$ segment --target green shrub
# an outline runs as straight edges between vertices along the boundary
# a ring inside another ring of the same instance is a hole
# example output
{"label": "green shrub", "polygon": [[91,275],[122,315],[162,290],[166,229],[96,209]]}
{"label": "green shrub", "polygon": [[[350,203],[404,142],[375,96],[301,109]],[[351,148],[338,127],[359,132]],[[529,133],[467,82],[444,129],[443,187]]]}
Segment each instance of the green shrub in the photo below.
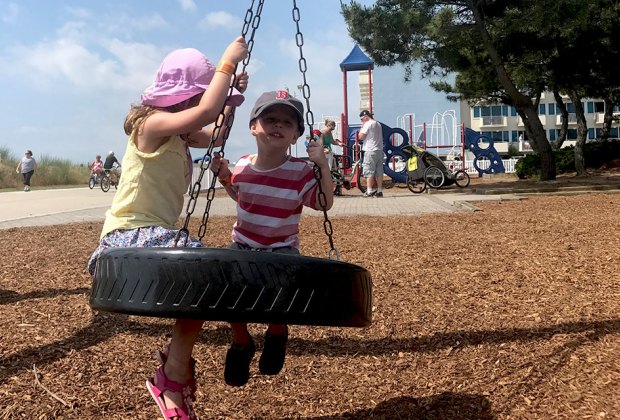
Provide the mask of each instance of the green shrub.
{"label": "green shrub", "polygon": [[[620,158],[620,141],[616,140],[609,140],[605,141],[591,141],[586,143],[584,147],[584,156],[586,168],[599,168],[606,163],[612,160]],[[518,160],[515,166],[516,175],[521,179],[528,178],[535,178],[540,176],[541,168],[541,162],[538,154],[532,153]],[[556,166],[556,170],[558,174],[574,172],[576,170],[574,156],[574,146],[571,146],[553,151]]]}
{"label": "green shrub", "polygon": [[520,179],[531,178],[535,178],[540,176],[541,168],[541,163],[539,155],[535,153],[531,153],[519,159],[515,165],[515,170],[516,174]]}

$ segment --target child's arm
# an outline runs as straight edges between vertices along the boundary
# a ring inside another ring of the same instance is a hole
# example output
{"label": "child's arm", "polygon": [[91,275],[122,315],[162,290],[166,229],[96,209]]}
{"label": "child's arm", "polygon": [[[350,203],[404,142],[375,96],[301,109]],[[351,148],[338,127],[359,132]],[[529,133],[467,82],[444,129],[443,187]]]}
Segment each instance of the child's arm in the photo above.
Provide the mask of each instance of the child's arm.
{"label": "child's arm", "polygon": [[232,173],[228,166],[228,161],[221,158],[220,154],[215,154],[212,159],[210,167],[211,171],[218,176],[218,180],[228,194],[233,200],[237,201],[237,188],[231,184],[231,177]]}
{"label": "child's arm", "polygon": [[[190,134],[188,144],[190,147],[201,148],[208,148],[211,142],[215,125],[216,124],[211,124],[210,126]],[[214,145],[218,147],[221,146],[224,138],[224,134],[226,127],[226,122],[233,107],[229,106],[226,106],[224,111],[225,117],[223,121]],[[235,86],[240,93],[244,93],[247,88],[249,75],[245,72],[236,74],[236,84]]]}
{"label": "child's arm", "polygon": [[216,71],[208,88],[203,95],[198,105],[176,113],[162,112],[157,112],[149,116],[143,126],[143,132],[139,140],[144,139],[144,143],[138,145],[139,150],[146,152],[152,152],[161,146],[163,140],[170,136],[200,131],[204,127],[214,122],[217,118],[226,100],[232,74],[226,71],[226,67],[235,66],[248,55],[248,47],[241,35],[227,47],[220,61],[229,64],[221,70]]}
{"label": "child's arm", "polygon": [[[323,149],[322,145],[315,141],[310,141],[307,150],[309,159],[313,162],[320,168],[321,176],[321,189],[325,195],[326,201],[326,210],[329,210],[333,204],[333,194],[331,174],[329,170],[328,162]],[[321,203],[319,200],[319,188],[317,188],[316,195],[316,201],[318,209],[322,210]]]}

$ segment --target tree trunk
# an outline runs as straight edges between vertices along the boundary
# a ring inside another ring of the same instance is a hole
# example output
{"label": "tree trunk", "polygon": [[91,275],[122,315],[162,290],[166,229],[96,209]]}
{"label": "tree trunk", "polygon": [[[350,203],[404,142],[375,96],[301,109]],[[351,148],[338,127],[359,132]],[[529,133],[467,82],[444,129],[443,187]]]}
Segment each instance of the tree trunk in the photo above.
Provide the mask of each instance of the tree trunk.
{"label": "tree trunk", "polygon": [[583,104],[581,101],[582,96],[573,91],[569,91],[568,93],[571,100],[575,107],[575,111],[577,120],[577,139],[574,152],[575,165],[577,176],[583,176],[587,175],[584,154],[584,148],[587,136],[587,124],[585,116]]}
{"label": "tree trunk", "polygon": [[481,37],[482,42],[490,57],[495,68],[499,82],[513,101],[517,111],[523,120],[527,132],[530,137],[529,141],[532,146],[533,150],[539,154],[541,159],[541,180],[556,180],[556,170],[554,157],[543,126],[531,99],[520,92],[515,85],[505,68],[491,37],[486,29],[484,22],[484,18],[477,6],[479,1],[473,0],[467,0],[466,4],[472,12],[474,16],[475,25]]}
{"label": "tree trunk", "polygon": [[613,100],[609,97],[605,97],[604,100],[605,105],[603,125],[601,133],[601,140],[608,140],[610,134],[612,121],[613,121],[613,110],[614,104]]}
{"label": "tree trunk", "polygon": [[557,90],[553,90],[553,94],[556,101],[556,106],[560,109],[561,119],[561,125],[555,145],[554,150],[560,150],[563,144],[566,139],[568,128],[568,122],[569,114],[566,106],[561,96]]}

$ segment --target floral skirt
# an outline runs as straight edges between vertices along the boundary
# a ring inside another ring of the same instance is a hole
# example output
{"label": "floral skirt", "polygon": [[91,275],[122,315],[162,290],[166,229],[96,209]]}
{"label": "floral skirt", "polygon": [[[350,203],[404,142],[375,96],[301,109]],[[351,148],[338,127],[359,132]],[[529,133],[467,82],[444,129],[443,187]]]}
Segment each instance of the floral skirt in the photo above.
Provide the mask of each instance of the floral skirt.
{"label": "floral skirt", "polygon": [[185,238],[180,238],[175,246],[175,241],[178,229],[169,229],[159,226],[148,226],[134,229],[121,229],[110,232],[106,236],[102,238],[98,246],[89,259],[87,266],[88,271],[93,277],[98,257],[105,249],[115,247],[179,247],[189,247],[194,248],[203,247],[202,243],[197,239],[191,237],[187,238],[187,243],[185,243]]}

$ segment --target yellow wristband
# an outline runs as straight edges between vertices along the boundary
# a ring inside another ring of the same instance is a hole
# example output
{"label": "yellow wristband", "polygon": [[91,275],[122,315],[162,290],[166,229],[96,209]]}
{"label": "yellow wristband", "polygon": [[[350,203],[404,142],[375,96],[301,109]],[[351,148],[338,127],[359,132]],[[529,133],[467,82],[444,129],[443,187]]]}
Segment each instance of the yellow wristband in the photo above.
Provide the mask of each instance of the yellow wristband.
{"label": "yellow wristband", "polygon": [[216,72],[221,72],[226,74],[230,76],[235,72],[236,67],[232,62],[224,60],[220,60],[216,68]]}

